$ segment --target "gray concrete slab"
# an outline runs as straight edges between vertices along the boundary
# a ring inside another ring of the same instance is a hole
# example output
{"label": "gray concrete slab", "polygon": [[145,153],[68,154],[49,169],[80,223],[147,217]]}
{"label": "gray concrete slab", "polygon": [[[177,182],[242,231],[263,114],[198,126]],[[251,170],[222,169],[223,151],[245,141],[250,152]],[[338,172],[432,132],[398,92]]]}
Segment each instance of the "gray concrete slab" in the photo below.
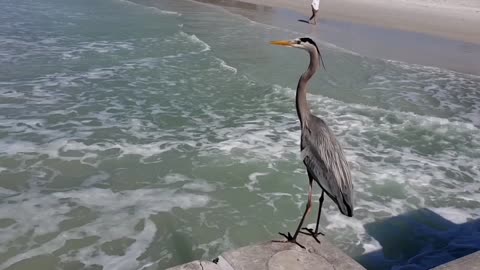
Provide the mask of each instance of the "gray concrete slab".
{"label": "gray concrete slab", "polygon": [[438,266],[432,269],[435,270],[480,270],[480,251],[471,254],[455,260],[439,266]]}
{"label": "gray concrete slab", "polygon": [[307,248],[303,249],[295,244],[270,241],[240,248],[222,253],[216,264],[209,262],[197,261],[184,265],[168,269],[170,270],[255,270],[338,270],[363,270],[365,269],[354,260],[333,245],[323,237],[319,237],[321,244],[317,243],[311,236],[301,235],[297,240]]}

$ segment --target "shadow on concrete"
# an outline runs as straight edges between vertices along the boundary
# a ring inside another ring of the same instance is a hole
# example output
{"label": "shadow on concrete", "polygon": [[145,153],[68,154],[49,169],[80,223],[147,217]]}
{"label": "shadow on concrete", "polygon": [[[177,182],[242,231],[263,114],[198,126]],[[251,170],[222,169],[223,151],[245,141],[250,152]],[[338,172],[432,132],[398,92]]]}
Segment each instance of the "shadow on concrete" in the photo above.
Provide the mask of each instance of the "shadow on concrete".
{"label": "shadow on concrete", "polygon": [[456,224],[444,218],[428,209],[420,209],[408,213],[372,223],[366,224],[365,227],[369,235],[373,236],[381,245],[382,249],[361,256],[355,259],[366,268],[375,270],[380,269],[393,269],[397,270],[402,269],[428,269],[467,255],[472,253],[480,249],[480,219],[475,220],[460,224]]}

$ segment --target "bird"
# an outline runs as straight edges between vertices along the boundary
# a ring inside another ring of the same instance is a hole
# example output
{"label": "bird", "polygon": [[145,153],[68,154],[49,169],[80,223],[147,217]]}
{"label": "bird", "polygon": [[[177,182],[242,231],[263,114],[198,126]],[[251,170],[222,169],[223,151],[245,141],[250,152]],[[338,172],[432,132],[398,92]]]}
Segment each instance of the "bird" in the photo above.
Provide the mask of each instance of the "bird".
{"label": "bird", "polygon": [[[307,100],[307,87],[310,80],[315,74],[321,63],[324,70],[325,67],[321,53],[316,43],[310,37],[304,37],[291,40],[283,40],[271,41],[270,44],[279,46],[303,49],[309,53],[310,61],[307,69],[300,77],[297,85],[296,94],[296,110],[300,124],[301,133],[300,144],[301,159],[306,168],[309,181],[308,194],[308,199],[305,210],[293,236],[288,231],[288,234],[280,233],[288,241],[296,244],[303,248],[306,248],[296,240],[299,233],[310,234],[319,243],[317,236],[324,233],[319,232],[319,224],[325,193],[333,200],[342,214],[349,217],[353,217],[353,187],[350,167],[345,156],[344,150],[331,129],[328,126],[324,120],[314,115],[310,109]],[[321,195],[319,198],[319,207],[315,229],[301,228],[305,218],[310,211],[312,204],[312,188],[313,182],[317,183],[321,189]]]}

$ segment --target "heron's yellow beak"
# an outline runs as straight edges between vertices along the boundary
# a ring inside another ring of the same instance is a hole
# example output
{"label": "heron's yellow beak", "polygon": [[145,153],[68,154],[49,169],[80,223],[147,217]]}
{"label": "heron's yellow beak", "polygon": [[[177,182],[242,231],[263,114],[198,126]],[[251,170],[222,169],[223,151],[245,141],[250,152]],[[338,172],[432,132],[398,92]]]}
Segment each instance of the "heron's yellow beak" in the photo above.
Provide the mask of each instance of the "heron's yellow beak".
{"label": "heron's yellow beak", "polygon": [[273,45],[282,46],[291,47],[293,45],[292,41],[286,40],[279,40],[277,41],[272,41],[269,43]]}

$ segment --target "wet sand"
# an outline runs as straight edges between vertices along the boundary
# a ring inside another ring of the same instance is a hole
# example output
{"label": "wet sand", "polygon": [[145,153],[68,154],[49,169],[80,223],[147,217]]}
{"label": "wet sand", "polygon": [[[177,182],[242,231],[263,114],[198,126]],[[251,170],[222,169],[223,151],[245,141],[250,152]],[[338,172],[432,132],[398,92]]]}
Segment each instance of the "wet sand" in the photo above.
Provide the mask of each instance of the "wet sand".
{"label": "wet sand", "polygon": [[[332,19],[321,19],[318,25],[310,25],[298,21],[306,19],[308,14],[289,9],[261,5],[244,1],[228,0],[195,0],[195,1],[223,7],[228,11],[248,18],[254,21],[287,29],[291,29],[293,33],[289,36],[277,38],[292,38],[301,35],[311,36],[317,40],[324,41],[365,56],[377,58],[402,61],[414,64],[433,66],[476,75],[480,75],[480,45],[472,42],[446,38],[430,34],[394,29],[366,24]],[[270,0],[261,2],[275,2]],[[276,3],[284,0],[275,0]]]}
{"label": "wet sand", "polygon": [[[480,1],[476,0],[320,0],[320,6],[319,17],[322,19],[332,19],[347,22],[353,22],[393,29],[425,33],[441,37],[480,44]],[[243,0],[241,1],[275,7],[279,7],[291,9],[301,13],[308,17],[311,13],[310,8],[311,0]]]}

